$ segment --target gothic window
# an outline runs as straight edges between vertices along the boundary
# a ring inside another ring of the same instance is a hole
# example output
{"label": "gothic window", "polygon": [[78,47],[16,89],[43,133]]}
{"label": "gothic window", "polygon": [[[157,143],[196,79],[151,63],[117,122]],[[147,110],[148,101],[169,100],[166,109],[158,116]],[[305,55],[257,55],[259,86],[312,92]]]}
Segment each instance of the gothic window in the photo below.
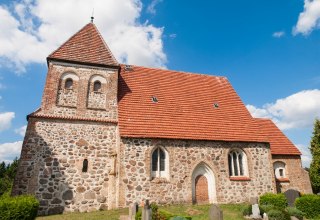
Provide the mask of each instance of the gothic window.
{"label": "gothic window", "polygon": [[248,176],[247,166],[247,162],[246,155],[242,150],[238,149],[236,150],[232,150],[228,155],[229,176]]}
{"label": "gothic window", "polygon": [[84,159],[83,162],[82,172],[87,172],[88,168],[88,160],[86,159]]}
{"label": "gothic window", "polygon": [[158,147],[153,151],[152,156],[152,165],[151,163],[152,169],[152,177],[167,177],[168,171],[168,155],[166,151],[162,148]]}
{"label": "gothic window", "polygon": [[275,175],[276,178],[286,178],[285,165],[285,163],[278,161],[273,164]]}
{"label": "gothic window", "polygon": [[66,79],[65,84],[65,89],[72,89],[73,85],[73,80],[71,78],[67,78],[69,79]]}
{"label": "gothic window", "polygon": [[94,82],[94,84],[93,88],[94,92],[100,92],[101,90],[101,82],[97,80],[97,81]]}

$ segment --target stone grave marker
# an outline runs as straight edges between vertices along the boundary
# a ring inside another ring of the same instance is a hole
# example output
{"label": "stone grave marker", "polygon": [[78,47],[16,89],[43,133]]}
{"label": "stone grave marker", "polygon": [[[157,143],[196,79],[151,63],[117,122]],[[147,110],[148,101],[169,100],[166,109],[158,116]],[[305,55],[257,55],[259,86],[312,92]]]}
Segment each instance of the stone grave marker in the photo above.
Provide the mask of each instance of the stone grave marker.
{"label": "stone grave marker", "polygon": [[209,210],[209,220],[223,220],[223,213],[219,206],[215,204],[212,204],[212,205]]}
{"label": "stone grave marker", "polygon": [[147,199],[142,210],[142,220],[152,220],[152,211],[149,203],[149,199],[148,201]]}
{"label": "stone grave marker", "polygon": [[285,197],[287,198],[288,204],[290,207],[294,207],[294,203],[297,197],[298,199],[300,196],[300,192],[296,190],[292,189],[290,189],[285,192],[284,193]]}
{"label": "stone grave marker", "polygon": [[131,204],[129,208],[129,218],[130,220],[134,220],[135,218],[136,213],[138,212],[138,207],[139,209],[138,203],[134,202],[136,203]]}
{"label": "stone grave marker", "polygon": [[255,219],[257,219],[261,218],[260,214],[259,205],[258,204],[254,204],[253,206],[252,204],[252,213],[251,217]]}

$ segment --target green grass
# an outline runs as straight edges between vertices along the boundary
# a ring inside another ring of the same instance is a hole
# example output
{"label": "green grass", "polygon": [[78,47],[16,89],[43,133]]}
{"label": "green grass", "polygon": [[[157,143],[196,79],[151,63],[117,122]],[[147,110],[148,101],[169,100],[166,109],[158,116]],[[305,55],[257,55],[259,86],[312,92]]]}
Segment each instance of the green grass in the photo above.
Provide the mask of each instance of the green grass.
{"label": "green grass", "polygon": [[[128,209],[119,209],[117,210],[99,211],[95,212],[85,213],[71,213],[60,215],[56,215],[41,217],[36,218],[36,220],[98,220],[99,219],[117,220],[119,219],[120,215],[128,215]],[[185,216],[192,216],[192,220],[205,220],[209,219],[208,216],[210,205],[171,205],[169,206],[160,206],[159,209],[167,211],[172,213],[176,215]],[[246,219],[242,216],[242,210],[245,205],[241,204],[235,204],[237,205],[229,204],[224,205],[219,205],[221,209],[222,207],[224,220],[242,220]]]}

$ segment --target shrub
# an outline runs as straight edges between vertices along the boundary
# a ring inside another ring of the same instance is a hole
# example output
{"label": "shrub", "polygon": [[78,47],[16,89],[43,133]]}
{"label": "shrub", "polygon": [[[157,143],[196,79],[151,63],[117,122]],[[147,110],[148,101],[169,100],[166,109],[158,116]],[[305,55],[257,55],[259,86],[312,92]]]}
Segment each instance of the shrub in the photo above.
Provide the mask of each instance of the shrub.
{"label": "shrub", "polygon": [[183,216],[185,217],[181,216],[174,216],[176,217],[171,217],[170,220],[192,220],[192,217],[188,216]]}
{"label": "shrub", "polygon": [[10,197],[5,196],[1,198],[0,203],[0,215],[2,220],[11,220],[16,219],[27,220],[31,220],[35,219],[39,205],[39,203],[35,197],[27,195],[22,195],[24,196]]}
{"label": "shrub", "polygon": [[142,218],[142,212],[140,208],[137,213],[136,211],[135,220],[141,220]]}
{"label": "shrub", "polygon": [[304,215],[304,213],[298,209],[293,207],[287,207],[287,212],[288,212],[290,216],[294,216],[300,220],[302,220]]}
{"label": "shrub", "polygon": [[252,213],[252,205],[247,205],[243,208],[242,212],[243,216],[250,216]]}
{"label": "shrub", "polygon": [[282,210],[274,209],[272,209],[267,212],[267,213],[269,220],[290,220],[290,216],[286,211]]}
{"label": "shrub", "polygon": [[158,211],[160,219],[163,220],[168,220],[173,217],[175,216],[171,213],[164,210],[160,210]]}
{"label": "shrub", "polygon": [[271,210],[276,209],[277,209],[275,206],[271,205],[260,205],[259,207],[260,211],[260,215],[263,215],[263,213],[266,213]]}
{"label": "shrub", "polygon": [[301,197],[296,199],[295,204],[296,208],[300,210],[304,213],[305,213],[305,217],[309,218],[313,218],[320,217],[320,197],[319,195],[315,195],[312,194],[308,195],[304,195]]}
{"label": "shrub", "polygon": [[260,202],[259,200],[260,205],[272,205],[276,207],[277,209],[284,210],[287,206],[287,200],[284,194],[278,194],[266,193],[260,197]]}

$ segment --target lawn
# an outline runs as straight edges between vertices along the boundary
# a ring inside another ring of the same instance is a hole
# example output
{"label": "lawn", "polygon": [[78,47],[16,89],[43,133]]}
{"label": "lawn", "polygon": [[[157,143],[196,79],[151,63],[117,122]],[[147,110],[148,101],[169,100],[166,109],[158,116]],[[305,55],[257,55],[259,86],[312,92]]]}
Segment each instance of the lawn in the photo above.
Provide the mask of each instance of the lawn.
{"label": "lawn", "polygon": [[[60,215],[56,215],[36,218],[36,220],[98,220],[99,219],[117,220],[119,219],[120,215],[128,215],[128,209],[117,209],[119,210],[100,211],[88,213],[72,213]],[[172,213],[177,215],[188,216],[192,216],[192,220],[207,220],[209,211],[210,205],[173,205],[169,206],[162,206],[158,208]],[[242,213],[243,204],[239,204],[235,205],[227,204],[229,205],[220,205],[223,211],[224,220],[244,220]]]}

